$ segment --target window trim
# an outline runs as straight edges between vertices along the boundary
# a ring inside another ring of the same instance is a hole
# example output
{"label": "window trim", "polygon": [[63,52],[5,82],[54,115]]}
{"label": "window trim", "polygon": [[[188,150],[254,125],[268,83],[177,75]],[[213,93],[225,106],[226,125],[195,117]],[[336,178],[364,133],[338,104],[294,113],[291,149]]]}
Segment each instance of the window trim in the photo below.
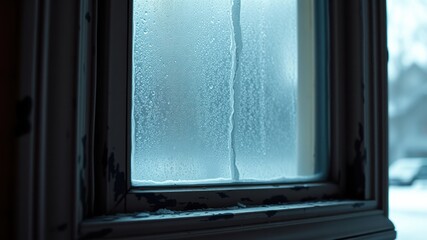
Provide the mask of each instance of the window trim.
{"label": "window trim", "polygon": [[[119,237],[143,239],[151,239],[155,236],[158,239],[208,239],[224,238],[229,239],[243,238],[254,239],[283,239],[283,237],[294,239],[340,239],[348,237],[357,237],[375,233],[374,239],[390,239],[385,237],[381,238],[381,233],[391,237],[393,233],[388,232],[392,226],[380,210],[375,210],[375,201],[352,201],[336,202],[332,201],[321,203],[271,206],[236,210],[220,210],[212,212],[198,212],[167,215],[157,215],[149,216],[145,213],[135,213],[119,217],[100,217],[83,222],[81,229],[82,237],[93,237],[100,238],[104,237],[113,238]],[[309,227],[310,231],[306,231]]]}
{"label": "window trim", "polygon": [[[103,39],[109,39],[105,44],[105,51],[115,55],[107,58],[103,69],[109,69],[103,78],[107,85],[102,91],[107,92],[107,103],[101,103],[102,108],[108,109],[108,113],[99,118],[103,121],[107,120],[103,133],[97,135],[102,136],[97,142],[104,142],[100,147],[107,148],[109,153],[106,162],[106,170],[98,174],[99,182],[103,182],[105,200],[103,204],[104,208],[101,212],[108,213],[116,213],[136,211],[152,211],[166,207],[173,210],[191,210],[195,208],[230,207],[238,204],[253,205],[258,205],[266,203],[275,204],[287,202],[312,201],[330,199],[335,199],[341,194],[336,185],[336,179],[329,179],[325,181],[310,183],[295,183],[279,184],[275,183],[222,185],[194,186],[162,187],[131,187],[130,170],[129,158],[131,137],[128,133],[131,129],[129,121],[131,112],[131,100],[130,95],[132,91],[131,81],[132,71],[132,55],[126,53],[131,52],[132,40],[130,32],[133,24],[132,17],[132,1],[124,2],[116,2],[112,1],[110,6],[106,6],[106,26],[109,30]],[[325,17],[327,10],[320,7],[316,12],[321,12],[317,18]],[[323,70],[320,81],[325,82],[327,71]],[[319,152],[322,158],[328,158],[326,148],[323,152]],[[126,90],[123,83],[124,79],[128,80]],[[322,33],[318,38],[326,37],[327,33]],[[322,96],[326,98],[325,94],[316,94],[318,98]],[[322,143],[322,147],[327,147],[329,143]],[[304,191],[296,191],[291,189],[304,189]],[[318,104],[326,104],[325,99]],[[328,135],[327,129],[321,133]],[[208,189],[212,190],[211,194],[207,194]],[[326,47],[325,40],[321,44]],[[327,62],[322,67],[328,67]],[[120,127],[126,125],[128,129]],[[128,35],[128,39],[122,37]],[[323,123],[328,120],[322,119]],[[317,68],[312,71],[319,71]]]}
{"label": "window trim", "polygon": [[[17,220],[18,224],[29,231],[19,234],[23,240],[35,236],[41,239],[50,238],[73,239],[81,237],[97,237],[102,238],[132,236],[139,239],[154,237],[137,231],[139,227],[149,226],[146,220],[136,219],[131,220],[123,215],[110,215],[110,222],[94,216],[108,213],[108,204],[103,203],[105,187],[91,183],[92,174],[108,175],[108,171],[95,173],[90,163],[106,167],[113,151],[107,140],[96,141],[93,133],[104,133],[100,129],[108,129],[108,125],[98,124],[92,125],[91,106],[93,79],[103,79],[106,65],[100,56],[106,52],[98,52],[98,62],[93,57],[93,52],[106,46],[96,42],[96,33],[112,33],[105,29],[97,29],[97,22],[105,9],[107,16],[113,16],[117,0],[108,1],[110,9],[98,8],[96,1],[84,0],[63,4],[47,0],[34,3],[25,2],[23,7],[31,13],[23,17],[23,29],[35,29],[35,34],[29,35],[23,34],[22,44],[25,48],[34,47],[36,51],[22,52],[23,59],[29,59],[22,64],[22,76],[27,76],[24,70],[31,69],[33,78],[21,79],[21,94],[25,94],[34,100],[34,116],[30,121],[35,128],[20,139],[18,161],[21,166],[35,166],[22,171],[30,171],[17,181],[26,191],[19,191],[16,199],[22,200],[17,203],[23,217]],[[266,214],[261,218],[253,216],[247,219],[259,218],[262,222],[243,222],[239,226],[231,227],[232,218],[225,218],[203,224],[202,230],[170,233],[173,235],[156,235],[160,238],[215,237],[222,236],[226,238],[246,236],[253,239],[269,236],[273,239],[285,236],[327,238],[388,239],[396,237],[394,227],[388,219],[387,190],[387,66],[385,1],[351,1],[330,0],[331,27],[333,32],[330,41],[333,46],[331,68],[332,85],[331,111],[339,113],[331,116],[331,135],[333,179],[338,181],[339,187],[348,201],[325,206],[309,209],[308,204],[302,204],[302,208],[289,204],[275,206],[295,208],[298,213],[293,220],[280,218],[291,212],[285,210],[276,214],[279,219],[270,222]],[[96,82],[96,97],[113,105],[112,96],[105,93],[101,82]],[[102,122],[102,117],[113,113],[97,107],[97,123]],[[118,139],[124,138],[110,129],[105,132]],[[103,146],[92,154],[93,144]],[[120,173],[114,167],[111,172]],[[114,192],[114,185],[108,190]],[[211,212],[208,218],[216,214]],[[107,55],[108,59],[116,57]]]}

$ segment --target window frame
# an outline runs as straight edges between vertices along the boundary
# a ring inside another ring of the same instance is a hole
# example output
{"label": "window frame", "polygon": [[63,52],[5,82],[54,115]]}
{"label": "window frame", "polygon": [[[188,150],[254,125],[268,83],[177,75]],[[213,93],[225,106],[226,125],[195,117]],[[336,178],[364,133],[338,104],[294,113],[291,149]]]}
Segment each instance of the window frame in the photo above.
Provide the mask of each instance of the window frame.
{"label": "window frame", "polygon": [[[129,59],[126,53],[114,51],[115,44],[127,44],[128,29],[120,29],[121,23],[128,23],[128,5],[118,0],[106,1],[105,5],[98,1],[84,0],[62,4],[47,0],[34,3],[25,2],[23,6],[28,14],[23,17],[23,30],[34,29],[34,33],[22,39],[22,47],[36,50],[22,53],[21,92],[34,100],[35,115],[29,120],[36,128],[20,139],[18,161],[20,166],[35,166],[31,168],[20,168],[22,173],[17,185],[22,186],[17,194],[17,199],[24,199],[18,203],[19,216],[32,216],[17,219],[18,224],[29,231],[19,234],[23,240],[35,236],[41,239],[50,238],[72,239],[77,238],[175,238],[196,239],[202,237],[206,239],[246,237],[250,239],[261,239],[267,236],[272,239],[288,238],[325,238],[388,239],[396,237],[394,227],[388,219],[387,132],[387,65],[385,1],[329,0],[329,24],[331,32],[328,41],[331,47],[329,63],[330,79],[330,114],[331,177],[342,196],[329,196],[327,200],[316,202],[303,202],[295,196],[295,203],[200,212],[185,212],[172,217],[168,214],[149,216],[143,213],[129,213],[137,210],[118,200],[127,193],[122,181],[125,167],[117,164],[128,150],[112,142],[126,142],[128,137],[108,123],[117,114],[126,114],[127,108],[114,107],[119,113],[108,110],[117,103],[116,98],[126,96],[128,86],[117,80],[126,76],[129,69],[119,70],[109,67],[112,62],[119,61],[129,67]],[[279,189],[280,194],[300,193],[312,188],[297,185],[295,189]],[[127,122],[120,121],[123,127]]]}
{"label": "window frame", "polygon": [[[115,55],[106,59],[104,58],[106,67],[100,69],[107,69],[104,78],[107,86],[100,91],[108,92],[108,103],[101,103],[102,109],[108,109],[108,113],[100,118],[110,128],[102,130],[101,138],[96,142],[105,141],[109,153],[105,171],[98,174],[99,182],[103,182],[106,199],[103,211],[110,213],[118,213],[140,211],[155,211],[162,208],[173,210],[190,210],[206,208],[221,208],[237,206],[237,204],[255,206],[266,204],[273,204],[334,199],[341,197],[339,189],[334,178],[321,181],[289,183],[228,184],[197,185],[187,186],[158,186],[132,187],[130,176],[130,155],[131,129],[130,122],[131,116],[132,70],[132,49],[133,41],[131,32],[133,24],[132,1],[124,2],[111,2],[110,11],[107,15],[106,23],[109,33],[102,38],[109,39],[104,51]],[[320,137],[328,136],[327,123],[326,114],[319,114],[321,123],[317,124],[319,129],[317,142],[322,142],[318,152],[320,158],[324,159],[328,158],[328,143],[321,140]],[[327,68],[328,64],[324,63],[318,70],[309,63],[309,67],[314,72],[322,71],[316,79],[305,79],[305,82],[315,81],[323,89],[328,89],[326,80],[328,72],[321,68]],[[328,32],[325,20],[326,10],[326,0],[323,5],[319,4],[311,14],[316,13],[317,18],[321,21],[323,30]],[[327,111],[326,102],[326,93],[316,94],[316,103]],[[321,49],[321,45],[328,49],[324,40],[312,49]],[[305,5],[298,4],[299,11],[309,11]],[[318,32],[318,39],[321,40],[326,37],[327,33]],[[317,52],[311,54],[326,56],[327,50],[321,53]],[[310,24],[310,20],[302,23],[306,28]],[[311,117],[305,111],[303,120]],[[298,35],[307,35],[306,31],[299,31]],[[314,20],[311,16],[311,24],[314,24]],[[316,44],[308,40],[308,44]],[[122,83],[127,79],[127,85]],[[298,92],[304,92],[300,88]],[[310,124],[309,119],[306,123]]]}

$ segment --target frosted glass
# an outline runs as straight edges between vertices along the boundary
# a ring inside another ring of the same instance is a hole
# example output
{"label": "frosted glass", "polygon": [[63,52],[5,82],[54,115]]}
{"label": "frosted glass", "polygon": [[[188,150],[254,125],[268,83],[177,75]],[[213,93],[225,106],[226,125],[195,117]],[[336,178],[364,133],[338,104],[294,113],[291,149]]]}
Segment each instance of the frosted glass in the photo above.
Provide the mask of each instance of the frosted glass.
{"label": "frosted glass", "polygon": [[268,179],[296,177],[297,172],[296,143],[296,109],[298,48],[297,43],[297,0],[250,0],[241,2],[241,20],[243,43],[241,59],[240,78],[235,84],[236,92],[235,98],[236,124],[236,160],[241,179]]}
{"label": "frosted glass", "polygon": [[134,0],[133,11],[133,71],[131,129],[131,177],[133,185],[220,183],[255,181],[266,181],[297,177],[296,143],[297,73],[297,0]]}
{"label": "frosted glass", "polygon": [[230,0],[172,0],[158,0],[142,1],[136,0],[134,4],[134,44],[133,67],[132,157],[131,172],[133,181],[149,184],[154,183],[183,181],[191,182],[212,179],[230,179],[229,152],[228,148],[229,130],[229,117],[231,113],[230,96],[230,68],[231,64],[230,47]]}

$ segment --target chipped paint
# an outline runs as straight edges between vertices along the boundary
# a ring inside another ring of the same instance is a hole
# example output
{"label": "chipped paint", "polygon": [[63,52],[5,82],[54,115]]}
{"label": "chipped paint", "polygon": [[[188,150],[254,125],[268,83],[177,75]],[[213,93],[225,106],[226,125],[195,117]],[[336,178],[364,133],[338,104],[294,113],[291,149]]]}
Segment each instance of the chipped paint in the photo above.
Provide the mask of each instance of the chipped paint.
{"label": "chipped paint", "polygon": [[226,194],[222,192],[217,192],[217,195],[222,198],[228,198],[230,197]]}
{"label": "chipped paint", "polygon": [[114,200],[117,201],[121,195],[123,197],[126,192],[126,185],[125,174],[124,172],[120,170],[120,165],[119,163],[115,163],[114,153],[111,153],[109,159],[108,157],[108,162],[109,170],[108,179],[109,181],[114,180],[114,185],[113,189],[114,193]]}
{"label": "chipped paint", "polygon": [[119,164],[117,164],[116,169],[116,180],[114,183],[114,198],[116,202],[119,196],[123,196],[126,192],[126,186],[125,175],[123,171],[121,173],[119,170]]}
{"label": "chipped paint", "polygon": [[364,143],[364,128],[362,123],[358,123],[358,138],[354,142],[354,154],[355,156],[352,163],[347,166],[348,178],[347,177],[349,193],[352,197],[363,198],[364,191],[365,185],[365,171],[366,155],[366,151]]}
{"label": "chipped paint", "polygon": [[16,113],[17,114],[16,118],[16,122],[15,135],[19,137],[29,133],[30,132],[32,127],[31,124],[31,115],[33,103],[32,105],[32,100],[28,95],[21,100],[17,102]]}
{"label": "chipped paint", "polygon": [[240,208],[246,208],[247,206],[246,205],[239,202],[238,201],[237,206]]}
{"label": "chipped paint", "polygon": [[180,212],[173,211],[169,209],[164,208],[160,208],[162,209],[159,209],[151,214],[156,215],[172,215]]}
{"label": "chipped paint", "polygon": [[147,203],[151,205],[153,209],[158,210],[158,209],[167,208],[172,208],[177,206],[177,200],[173,199],[169,199],[165,196],[161,194],[149,193],[138,193],[134,195],[136,196],[138,200],[141,200],[143,197],[147,202]]}

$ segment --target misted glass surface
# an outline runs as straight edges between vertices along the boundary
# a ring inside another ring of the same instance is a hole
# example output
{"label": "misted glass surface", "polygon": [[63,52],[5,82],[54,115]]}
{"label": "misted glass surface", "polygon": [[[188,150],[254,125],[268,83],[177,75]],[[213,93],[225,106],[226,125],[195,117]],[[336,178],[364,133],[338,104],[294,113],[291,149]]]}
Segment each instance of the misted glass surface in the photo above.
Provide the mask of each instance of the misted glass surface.
{"label": "misted glass surface", "polygon": [[397,240],[417,240],[426,239],[427,229],[427,13],[427,0],[387,0],[387,6],[389,66],[389,159],[390,164],[389,173],[389,204],[390,218],[396,226]]}
{"label": "misted glass surface", "polygon": [[133,72],[131,154],[131,177],[133,185],[168,185],[214,183],[280,181],[298,178],[297,147],[297,65],[298,61],[297,30],[297,0],[135,0],[133,7]]}

